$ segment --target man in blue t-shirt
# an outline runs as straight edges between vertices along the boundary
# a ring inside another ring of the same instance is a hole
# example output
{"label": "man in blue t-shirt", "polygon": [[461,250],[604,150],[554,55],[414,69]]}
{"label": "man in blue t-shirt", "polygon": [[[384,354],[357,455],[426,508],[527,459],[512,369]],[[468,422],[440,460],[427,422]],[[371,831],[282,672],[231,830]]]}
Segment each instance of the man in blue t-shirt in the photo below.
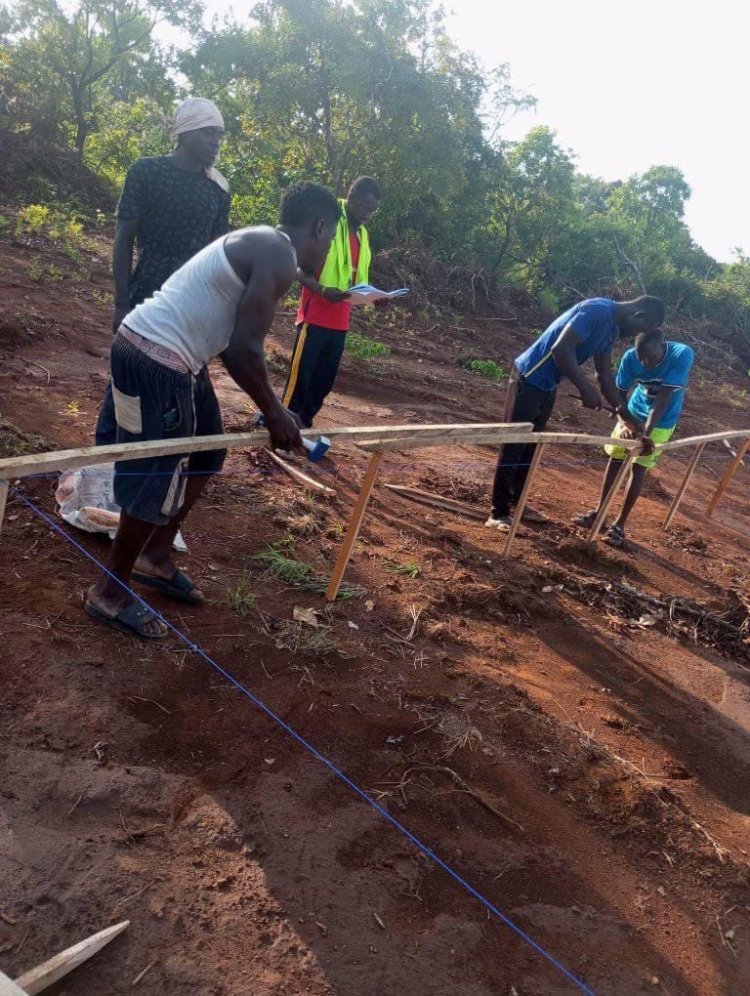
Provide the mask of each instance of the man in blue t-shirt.
{"label": "man in blue t-shirt", "polygon": [[[654,445],[667,442],[674,432],[682,410],[686,386],[694,358],[693,350],[688,345],[664,340],[661,329],[640,334],[636,339],[635,346],[623,355],[615,382],[620,395],[619,420],[612,437],[622,439],[645,438],[644,453],[634,461],[632,478],[619,515],[603,537],[611,546],[622,547],[625,541],[625,524],[641,492],[646,470],[654,467],[659,455]],[[591,527],[616,478],[621,462],[628,454],[624,448],[611,444],[605,448],[610,458],[603,485],[599,506],[572,520],[585,528]]]}
{"label": "man in blue t-shirt", "polygon": [[[557,387],[564,376],[579,390],[584,406],[591,409],[601,409],[603,395],[613,408],[619,406],[620,398],[611,370],[611,350],[615,340],[658,328],[664,317],[664,305],[656,297],[644,296],[629,302],[617,302],[603,297],[584,300],[558,317],[532,345],[515,360],[505,418],[509,422],[532,422],[536,433],[543,431],[554,408]],[[501,449],[494,480],[491,514],[485,525],[505,532],[510,528],[512,508],[517,504],[525,482],[535,446],[531,444],[508,444]],[[581,367],[592,356],[594,360],[599,389],[583,374]],[[526,508],[523,517],[529,521],[544,521],[540,515]]]}

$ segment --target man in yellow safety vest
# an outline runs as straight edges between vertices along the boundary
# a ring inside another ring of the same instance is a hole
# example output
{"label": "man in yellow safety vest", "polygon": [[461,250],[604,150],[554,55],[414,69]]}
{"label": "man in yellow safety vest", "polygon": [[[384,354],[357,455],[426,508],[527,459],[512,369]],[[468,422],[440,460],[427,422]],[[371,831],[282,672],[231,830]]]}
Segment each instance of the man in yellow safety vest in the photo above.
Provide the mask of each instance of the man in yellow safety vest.
{"label": "man in yellow safety vest", "polygon": [[319,273],[313,275],[299,268],[298,276],[303,289],[297,317],[297,334],[291,360],[290,371],[283,395],[283,405],[297,415],[303,426],[309,428],[333,387],[343,352],[350,321],[351,306],[349,289],[356,284],[368,283],[372,256],[366,224],[378,210],[381,200],[380,188],[373,178],[364,175],[353,183],[345,200],[340,200],[342,212],[326,261]]}

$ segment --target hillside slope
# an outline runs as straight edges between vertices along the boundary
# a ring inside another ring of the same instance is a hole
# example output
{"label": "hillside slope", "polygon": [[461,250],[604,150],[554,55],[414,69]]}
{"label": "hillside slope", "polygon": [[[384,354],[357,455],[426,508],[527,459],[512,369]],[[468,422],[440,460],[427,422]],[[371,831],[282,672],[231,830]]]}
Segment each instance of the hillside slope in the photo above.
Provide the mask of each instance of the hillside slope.
{"label": "hillside slope", "polygon": [[[708,451],[675,527],[665,534],[659,524],[686,463],[684,454],[665,458],[650,482],[629,552],[587,546],[568,520],[596,495],[605,458],[596,452],[550,449],[534,498],[551,523],[521,532],[512,560],[499,560],[500,539],[479,524],[407,502],[382,486],[403,483],[486,506],[495,456],[489,448],[451,447],[388,455],[346,579],[359,588],[333,608],[281,575],[278,555],[323,575],[330,570],[367,458],[343,444],[316,473],[338,491],[330,502],[309,497],[256,453],[235,451],[187,528],[187,565],[211,599],[202,611],[153,600],[167,618],[408,827],[508,916],[598,993],[726,994],[750,991],[750,795],[750,654],[709,622],[690,625],[678,614],[649,622],[643,608],[610,586],[625,582],[658,599],[687,598],[712,617],[741,622],[747,583],[746,469],[710,526],[700,513],[728,457],[723,447]],[[57,990],[73,996],[130,992],[133,979],[151,966],[136,988],[142,994],[418,994],[553,994],[572,991],[565,979],[412,846],[175,636],[157,646],[132,642],[88,620],[81,603],[97,569],[15,493],[2,532],[0,782],[2,796],[0,966],[12,976],[114,920],[130,918],[130,931]],[[106,378],[109,337],[107,242],[96,240],[74,258],[43,238],[5,238],[0,281],[0,432],[5,453],[28,445],[10,426],[59,446],[88,443]],[[417,316],[397,310],[358,319],[360,330],[390,346],[390,355],[366,362],[348,355],[321,425],[500,420],[505,390],[461,366],[469,358],[493,359],[505,367],[533,333],[520,314]],[[680,433],[710,432],[746,423],[747,391],[737,374],[698,367]],[[607,417],[585,413],[564,391],[552,428],[608,432]],[[248,401],[218,366],[215,378],[230,430],[249,427]],[[279,384],[294,333],[290,314],[280,314],[269,347]],[[35,507],[52,516],[54,480],[27,480],[22,493]],[[317,630],[292,620],[295,605],[321,610]],[[107,542],[75,534],[75,540],[98,559],[106,555]]]}

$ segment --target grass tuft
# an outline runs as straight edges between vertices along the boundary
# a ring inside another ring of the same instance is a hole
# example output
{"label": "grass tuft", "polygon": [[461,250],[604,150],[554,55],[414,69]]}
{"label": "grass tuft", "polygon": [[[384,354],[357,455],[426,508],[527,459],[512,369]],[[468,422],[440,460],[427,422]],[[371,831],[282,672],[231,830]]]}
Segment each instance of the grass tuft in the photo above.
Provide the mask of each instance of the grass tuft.
{"label": "grass tuft", "polygon": [[466,362],[464,365],[466,369],[476,372],[496,382],[499,382],[507,377],[506,371],[493,360],[474,359]]}

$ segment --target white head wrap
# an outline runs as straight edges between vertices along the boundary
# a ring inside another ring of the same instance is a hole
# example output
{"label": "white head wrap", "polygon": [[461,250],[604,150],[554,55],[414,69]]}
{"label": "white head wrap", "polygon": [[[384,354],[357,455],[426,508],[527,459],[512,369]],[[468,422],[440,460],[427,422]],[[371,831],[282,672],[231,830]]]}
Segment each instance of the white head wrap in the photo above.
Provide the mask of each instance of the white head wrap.
{"label": "white head wrap", "polygon": [[176,110],[171,127],[171,136],[174,141],[183,133],[207,127],[214,127],[224,129],[224,120],[219,110],[213,102],[204,98],[191,97],[183,101]]}
{"label": "white head wrap", "polygon": [[[177,140],[179,136],[185,133],[207,127],[212,127],[224,129],[224,121],[220,111],[213,102],[205,98],[190,97],[183,101],[177,108],[170,125],[170,135],[173,141]],[[206,169],[206,176],[227,192],[229,192],[229,184],[223,175],[214,167],[210,167]]]}

